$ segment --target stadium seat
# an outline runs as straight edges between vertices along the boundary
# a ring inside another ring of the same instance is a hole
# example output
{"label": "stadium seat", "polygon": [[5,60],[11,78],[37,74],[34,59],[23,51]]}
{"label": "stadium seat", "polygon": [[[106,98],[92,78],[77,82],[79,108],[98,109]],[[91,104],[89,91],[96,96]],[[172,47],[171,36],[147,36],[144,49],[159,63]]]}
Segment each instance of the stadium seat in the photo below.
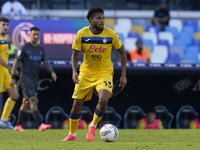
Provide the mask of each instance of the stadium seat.
{"label": "stadium seat", "polygon": [[129,32],[133,32],[141,34],[140,35],[140,37],[142,37],[144,30],[143,26],[134,25],[131,27],[131,31]]}
{"label": "stadium seat", "polygon": [[183,58],[183,56],[184,52],[182,47],[178,46],[171,46],[170,49],[170,54],[177,54],[181,57],[179,58]]}
{"label": "stadium seat", "polygon": [[128,37],[130,37],[140,39],[140,34],[139,33],[129,32]]}
{"label": "stadium seat", "polygon": [[130,51],[131,50],[136,49],[136,44],[137,38],[125,38],[124,45],[126,51]]}
{"label": "stadium seat", "polygon": [[197,25],[197,24],[196,20],[184,20],[183,23],[184,26],[192,26],[196,31]]}
{"label": "stadium seat", "polygon": [[188,48],[187,46],[186,53],[188,53],[196,55],[199,53],[199,47],[197,46],[189,46]]}
{"label": "stadium seat", "polygon": [[123,44],[124,42],[124,37],[123,33],[118,33],[118,35],[120,39],[122,42]]}
{"label": "stadium seat", "polygon": [[152,40],[144,39],[141,41],[143,42],[143,46],[149,46],[151,50],[152,51],[153,51],[154,45]]}
{"label": "stadium seat", "polygon": [[189,126],[189,122],[198,117],[198,113],[196,112],[192,106],[188,105],[185,105],[181,107],[178,111],[176,115],[176,125],[177,129],[178,129],[182,128],[180,129],[188,128]]}
{"label": "stadium seat", "polygon": [[154,45],[156,45],[158,40],[156,33],[152,32],[144,32],[142,37],[144,38],[142,39],[148,40],[152,40]]}
{"label": "stadium seat", "polygon": [[113,107],[108,106],[106,111],[103,117],[102,122],[106,124],[112,124],[116,126],[118,129],[119,127],[119,125],[121,121],[121,116],[115,111]]}
{"label": "stadium seat", "polygon": [[182,48],[184,52],[185,51],[186,51],[187,44],[186,46],[187,43],[183,40],[185,39],[176,39],[174,42],[173,46],[177,46]]}
{"label": "stadium seat", "polygon": [[14,114],[11,114],[11,120],[10,121],[13,126],[15,125],[16,117]]}
{"label": "stadium seat", "polygon": [[169,52],[170,47],[169,42],[168,40],[158,40],[157,46],[158,45],[165,45],[167,48]]}
{"label": "stadium seat", "polygon": [[89,108],[85,106],[82,106],[81,111],[81,120],[82,118],[85,122],[86,120],[86,124],[87,123],[91,122],[93,118],[93,114]]}
{"label": "stadium seat", "polygon": [[122,33],[125,39],[128,35],[129,31],[130,30],[126,30],[128,29],[119,25],[115,25],[114,28],[114,30],[118,33]]}
{"label": "stadium seat", "polygon": [[165,62],[168,57],[168,54],[169,52],[166,46],[162,45],[158,45],[154,46],[154,48],[153,53],[159,55],[160,58],[163,58],[163,62],[164,60],[163,64]]}
{"label": "stadium seat", "polygon": [[166,62],[166,58],[165,60],[162,56],[161,58],[160,55],[155,53],[151,53],[150,56],[150,63],[165,63]]}
{"label": "stadium seat", "polygon": [[[194,34],[195,30],[193,26],[183,26],[182,29],[182,33],[184,33],[188,36],[192,38]],[[181,35],[180,34],[180,36],[181,36]]]}
{"label": "stadium seat", "polygon": [[194,40],[193,38],[191,45],[200,47],[200,40]]}
{"label": "stadium seat", "polygon": [[170,19],[169,22],[169,26],[172,27],[176,27],[177,28],[179,33],[182,31],[182,25],[183,27],[181,19]]}
{"label": "stadium seat", "polygon": [[144,117],[145,117],[145,114],[142,109],[138,106],[132,106],[128,108],[124,115],[124,128],[127,129],[135,129],[137,125],[137,122]]}
{"label": "stadium seat", "polygon": [[161,120],[162,122],[163,128],[164,128],[167,129],[165,128],[171,129],[171,124],[173,120],[174,116],[169,112],[165,106],[163,106],[159,105],[161,106],[157,106],[155,107],[156,113],[156,118]]}
{"label": "stadium seat", "polygon": [[200,40],[200,32],[196,32],[195,34],[194,32],[194,36],[193,39],[196,40]]}
{"label": "stadium seat", "polygon": [[186,5],[191,4],[191,0],[178,0],[179,4],[184,5]]}
{"label": "stadium seat", "polygon": [[111,18],[105,18],[105,25],[111,26],[112,28],[113,29],[114,29],[115,23],[115,19]]}
{"label": "stadium seat", "polygon": [[132,24],[131,19],[127,18],[120,18],[116,19],[116,25],[122,27],[127,30],[130,31],[132,26]]}
{"label": "stadium seat", "polygon": [[[37,129],[38,127],[37,123],[36,123],[34,118],[33,117],[31,113],[31,110],[28,110],[27,113],[27,115],[22,123],[23,124],[21,124],[24,129]],[[41,119],[41,122],[43,122],[43,117],[44,116],[40,115]]]}
{"label": "stadium seat", "polygon": [[62,128],[62,124],[64,121],[65,120],[69,118],[69,117],[64,111],[61,107],[57,106],[53,106],[55,107],[51,107],[47,112],[45,116],[45,123],[47,124],[51,124],[53,129],[60,129]]}
{"label": "stadium seat", "polygon": [[171,53],[170,55],[169,53],[169,56],[167,60],[167,63],[180,63],[181,59],[179,54],[175,53]]}
{"label": "stadium seat", "polygon": [[189,45],[190,45],[192,41],[193,35],[189,35],[188,33],[184,32],[182,32],[181,34],[180,32],[179,39],[183,39],[181,40],[184,41],[184,44]]}
{"label": "stadium seat", "polygon": [[149,32],[153,32],[157,34],[157,36],[160,31],[160,28],[156,26],[147,26],[146,31]]}
{"label": "stadium seat", "polygon": [[179,37],[179,33],[177,28],[176,27],[166,26],[165,29],[165,31],[170,32],[171,32],[175,40],[176,39]]}
{"label": "stadium seat", "polygon": [[150,58],[151,50],[149,46],[143,46],[143,50],[147,52],[148,61]]}
{"label": "stadium seat", "polygon": [[159,32],[158,37],[159,40],[165,40],[169,41],[169,44],[172,45],[173,45],[174,40],[173,36],[171,32],[166,32],[162,31],[164,32]]}

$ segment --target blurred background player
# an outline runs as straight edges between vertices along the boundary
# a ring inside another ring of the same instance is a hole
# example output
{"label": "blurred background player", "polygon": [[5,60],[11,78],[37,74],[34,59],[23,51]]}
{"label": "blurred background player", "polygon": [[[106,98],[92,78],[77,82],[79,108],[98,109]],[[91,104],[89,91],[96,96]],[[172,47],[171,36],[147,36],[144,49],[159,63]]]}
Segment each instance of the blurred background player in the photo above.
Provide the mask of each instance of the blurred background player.
{"label": "blurred background player", "polygon": [[136,128],[139,129],[163,129],[162,122],[158,119],[156,119],[156,110],[154,108],[150,108],[148,109],[147,109],[146,113],[146,117],[145,117],[138,121],[137,126]]}
{"label": "blurred background player", "polygon": [[[16,87],[14,84],[12,88],[9,84],[9,83],[11,76],[9,72],[11,72],[12,67],[8,65],[9,51],[9,47],[7,42],[6,35],[8,31],[9,27],[9,21],[7,18],[3,17],[0,18],[0,96],[1,94],[1,93],[7,91],[7,92],[9,95],[9,97],[5,103],[4,107],[0,121],[0,128],[3,128],[14,129],[12,125],[9,123],[8,118],[11,113],[16,102],[19,97],[19,95]],[[18,74],[18,72],[15,72],[15,74]]]}
{"label": "blurred background player", "polygon": [[[114,31],[104,26],[104,11],[99,7],[95,7],[88,10],[87,18],[90,22],[90,26],[85,27],[78,31],[76,36],[75,41],[72,47],[73,51],[71,59],[72,64],[73,76],[73,80],[76,85],[75,86],[74,92],[72,97],[74,100],[70,115],[70,131],[67,137],[61,141],[76,141],[76,134],[79,120],[81,117],[81,108],[84,102],[90,100],[92,96],[94,87],[95,87],[98,92],[99,100],[94,113],[93,119],[88,128],[89,128],[88,134],[86,136],[87,141],[93,141],[96,127],[99,121],[102,117],[107,109],[107,105],[109,98],[112,94],[113,82],[112,78],[113,76],[113,66],[111,60],[111,55],[112,47],[118,50],[121,59],[122,69],[120,80],[120,85],[123,89],[127,83],[126,74],[126,53],[123,44],[119,38],[118,34]],[[84,58],[83,62],[80,67],[80,73],[78,76],[77,69],[79,58],[79,53],[82,49],[84,53]]]}
{"label": "blurred background player", "polygon": [[169,10],[167,8],[166,0],[159,0],[158,8],[155,10],[155,12],[154,16],[152,20],[153,25],[155,25],[159,27],[160,29],[160,31],[164,31],[165,27],[166,26],[168,25],[170,17],[169,12]]}
{"label": "blurred background player", "polygon": [[189,128],[192,129],[200,129],[200,111],[199,109],[198,116],[198,117],[190,122],[189,124]]}
{"label": "blurred background player", "polygon": [[10,85],[13,87],[16,81],[16,76],[14,73],[17,69],[20,60],[21,62],[22,68],[21,66],[20,84],[22,89],[23,95],[24,96],[22,104],[20,108],[16,125],[14,130],[19,131],[24,131],[24,130],[21,126],[21,124],[25,117],[26,117],[29,106],[30,106],[31,112],[33,116],[39,127],[39,130],[42,131],[51,127],[51,125],[47,125],[41,122],[41,118],[38,109],[37,87],[39,80],[39,75],[40,65],[42,61],[46,69],[51,75],[54,81],[56,81],[57,77],[52,68],[48,62],[46,58],[46,54],[45,53],[44,48],[37,44],[40,38],[40,32],[39,28],[33,26],[30,30],[30,42],[27,43],[23,45],[22,49],[17,51],[16,57],[14,61],[12,70],[13,76],[12,80],[10,81]]}
{"label": "blurred background player", "polygon": [[147,63],[148,61],[147,52],[143,50],[142,40],[141,42],[141,40],[137,40],[136,43],[136,50],[132,50],[128,52],[130,56],[130,62],[135,63]]}

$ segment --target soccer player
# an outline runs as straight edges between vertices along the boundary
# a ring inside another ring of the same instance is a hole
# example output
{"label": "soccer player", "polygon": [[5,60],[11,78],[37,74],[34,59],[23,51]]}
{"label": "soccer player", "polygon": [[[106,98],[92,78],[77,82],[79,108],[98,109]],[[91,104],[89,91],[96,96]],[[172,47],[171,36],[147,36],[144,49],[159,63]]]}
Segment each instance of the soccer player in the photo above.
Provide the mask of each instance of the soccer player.
{"label": "soccer player", "polygon": [[198,117],[197,118],[191,121],[190,121],[189,125],[189,129],[200,129],[200,112],[199,110]]}
{"label": "soccer player", "polygon": [[[73,76],[72,78],[75,84],[74,92],[72,97],[74,100],[72,108],[70,114],[70,131],[67,137],[61,141],[76,141],[76,134],[79,120],[81,117],[81,108],[84,102],[90,100],[92,96],[94,87],[95,87],[98,93],[99,100],[94,113],[93,119],[88,128],[89,130],[86,136],[88,141],[93,141],[94,137],[95,130],[98,123],[104,114],[107,108],[107,104],[110,97],[112,93],[113,83],[113,65],[111,61],[111,52],[113,47],[118,50],[121,60],[121,64],[122,68],[119,87],[120,85],[122,90],[123,90],[127,82],[126,75],[126,53],[123,44],[119,38],[118,34],[114,31],[104,26],[104,10],[98,7],[94,7],[96,8],[92,8],[88,11],[87,18],[90,22],[90,26],[85,27],[78,31],[74,42],[72,46],[73,52],[71,58]],[[80,67],[80,72],[78,76],[77,69],[79,57],[79,53],[82,49],[84,55],[83,62]]]}
{"label": "soccer player", "polygon": [[[14,127],[9,123],[8,118],[11,113],[16,102],[18,100],[19,96],[17,89],[15,85],[14,84],[12,88],[9,84],[9,80],[10,82],[11,77],[10,73],[12,68],[8,64],[9,52],[9,48],[6,36],[7,33],[9,28],[9,21],[7,18],[3,17],[0,18],[0,96],[1,94],[1,93],[7,91],[7,92],[9,95],[9,97],[5,103],[4,107],[0,121],[0,129],[6,128],[10,129],[14,129]],[[19,74],[19,72],[15,72],[15,74]]]}
{"label": "soccer player", "polygon": [[146,115],[147,116],[138,121],[137,126],[136,128],[139,129],[163,129],[162,123],[161,120],[157,119],[156,118],[156,110],[154,108],[151,108],[147,109]]}
{"label": "soccer player", "polygon": [[52,68],[48,62],[46,58],[46,54],[45,53],[44,48],[37,44],[40,38],[40,29],[36,27],[32,27],[30,30],[30,42],[23,45],[22,49],[17,51],[16,57],[13,64],[12,71],[12,78],[9,84],[13,87],[16,81],[16,75],[15,73],[17,69],[20,60],[22,65],[21,69],[20,80],[20,84],[22,89],[23,95],[24,96],[22,104],[19,111],[18,118],[16,125],[14,129],[16,131],[24,131],[24,130],[21,125],[21,124],[25,117],[26,117],[29,106],[30,106],[31,112],[33,116],[39,127],[39,131],[42,131],[52,127],[50,126],[52,125],[47,125],[41,122],[41,120],[37,105],[38,105],[37,91],[37,87],[39,80],[39,75],[40,65],[42,61],[46,69],[51,75],[54,81],[56,81],[57,77]]}

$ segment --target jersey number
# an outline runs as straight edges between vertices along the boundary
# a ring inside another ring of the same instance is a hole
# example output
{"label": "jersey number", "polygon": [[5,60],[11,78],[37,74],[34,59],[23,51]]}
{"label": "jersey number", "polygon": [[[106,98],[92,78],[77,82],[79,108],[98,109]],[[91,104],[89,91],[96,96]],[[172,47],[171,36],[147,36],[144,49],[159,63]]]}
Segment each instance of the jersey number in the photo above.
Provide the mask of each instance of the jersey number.
{"label": "jersey number", "polygon": [[109,81],[104,81],[106,87],[107,85],[110,89],[111,87],[111,82]]}

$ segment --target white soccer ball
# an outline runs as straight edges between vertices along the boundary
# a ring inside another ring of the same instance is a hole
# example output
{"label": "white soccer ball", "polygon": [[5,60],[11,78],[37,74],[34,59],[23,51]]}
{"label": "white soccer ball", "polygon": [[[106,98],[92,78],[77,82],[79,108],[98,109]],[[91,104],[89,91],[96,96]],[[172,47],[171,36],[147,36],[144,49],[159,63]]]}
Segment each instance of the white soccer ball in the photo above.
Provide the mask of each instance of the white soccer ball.
{"label": "white soccer ball", "polygon": [[116,140],[118,138],[119,134],[118,130],[114,125],[110,124],[107,124],[103,126],[100,130],[100,135],[101,139],[105,141],[106,142],[112,142]]}

